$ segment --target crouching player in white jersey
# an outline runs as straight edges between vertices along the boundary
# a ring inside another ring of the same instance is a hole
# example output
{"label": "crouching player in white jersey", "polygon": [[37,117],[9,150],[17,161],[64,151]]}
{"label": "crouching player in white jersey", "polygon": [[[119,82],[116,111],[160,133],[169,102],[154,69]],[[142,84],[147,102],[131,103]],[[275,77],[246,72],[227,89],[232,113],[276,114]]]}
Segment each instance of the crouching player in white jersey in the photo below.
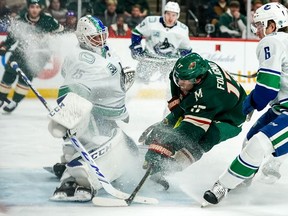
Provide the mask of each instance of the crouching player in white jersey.
{"label": "crouching player in white jersey", "polygon": [[[71,98],[71,92],[75,93],[83,99],[91,104],[91,112],[88,111],[88,118],[83,118],[77,126],[68,132],[76,135],[82,144],[103,171],[108,179],[112,181],[118,178],[125,172],[124,167],[134,159],[137,154],[137,146],[117,125],[116,121],[121,120],[128,123],[129,118],[125,103],[125,93],[132,84],[134,71],[123,68],[117,58],[113,57],[110,53],[106,41],[108,34],[107,27],[98,19],[92,16],[88,15],[83,17],[79,20],[77,25],[76,34],[79,44],[75,49],[71,48],[70,55],[65,58],[62,68],[62,74],[65,80],[59,91],[58,105],[61,101],[65,104],[76,104],[73,111],[75,113],[75,117],[79,118],[77,109],[84,109],[82,102],[77,103],[76,99]],[[68,143],[63,146],[63,155],[61,158],[62,166],[66,165],[63,175],[58,169],[58,173],[61,183],[50,199],[56,201],[88,201],[92,199],[94,194],[101,186],[99,181],[91,178],[88,169],[88,165],[81,159],[80,154],[76,152],[71,144]],[[49,124],[49,131],[56,137],[62,137],[68,130],[52,118],[52,120]],[[69,113],[62,115],[69,118]]]}
{"label": "crouching player in white jersey", "polygon": [[[191,52],[192,50],[189,39],[189,31],[187,26],[179,21],[178,20],[180,13],[180,8],[177,2],[168,2],[165,6],[163,16],[148,16],[139,24],[133,29],[131,38],[132,42],[130,47],[132,58],[139,60],[136,70],[136,74],[139,79],[146,82],[166,77],[168,82],[168,75],[179,57],[183,56]],[[144,36],[145,38],[145,48],[142,47],[141,41]]]}
{"label": "crouching player in white jersey", "polygon": [[220,176],[218,181],[214,185],[211,190],[205,191],[204,198],[208,203],[216,204],[226,195],[228,191],[235,188],[245,180],[252,178],[258,170],[264,159],[272,154],[275,158],[288,153],[288,50],[288,9],[279,3],[268,3],[257,9],[254,15],[254,28],[257,35],[261,39],[256,50],[259,62],[259,66],[256,85],[254,89],[246,99],[243,104],[243,111],[246,115],[255,109],[258,111],[263,110],[269,103],[272,107],[260,117],[247,134],[247,142],[239,156],[235,159],[227,170]]}

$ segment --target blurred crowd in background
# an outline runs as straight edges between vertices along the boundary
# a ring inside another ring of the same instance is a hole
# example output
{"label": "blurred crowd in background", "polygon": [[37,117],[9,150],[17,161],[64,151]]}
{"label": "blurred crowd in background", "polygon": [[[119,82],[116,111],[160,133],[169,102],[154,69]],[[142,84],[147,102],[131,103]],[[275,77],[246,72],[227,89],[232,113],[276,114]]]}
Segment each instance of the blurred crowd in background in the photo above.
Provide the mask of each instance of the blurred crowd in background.
{"label": "blurred crowd in background", "polygon": [[[182,0],[177,1],[181,7],[181,12],[180,21],[184,22],[189,27],[191,36],[234,38],[245,38],[247,19],[252,23],[253,14],[257,8],[268,2],[279,2],[288,7],[288,0],[252,0],[251,11],[247,18],[247,0]],[[137,26],[146,16],[155,15],[161,15],[161,0],[82,0],[82,7],[81,16],[89,14],[100,18],[109,29],[109,37],[131,36],[131,30]],[[44,12],[50,14],[64,26],[66,31],[71,31],[75,30],[77,23],[78,0],[42,0],[41,5]],[[26,0],[0,0],[0,32],[6,32],[12,19],[18,15],[26,12]]]}

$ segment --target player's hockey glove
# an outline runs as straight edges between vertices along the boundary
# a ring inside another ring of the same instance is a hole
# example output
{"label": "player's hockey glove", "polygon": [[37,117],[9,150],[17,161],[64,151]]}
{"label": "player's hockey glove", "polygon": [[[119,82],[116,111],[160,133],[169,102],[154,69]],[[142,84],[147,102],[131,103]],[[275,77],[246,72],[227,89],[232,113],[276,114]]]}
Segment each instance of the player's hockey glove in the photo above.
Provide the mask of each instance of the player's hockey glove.
{"label": "player's hockey glove", "polygon": [[129,46],[130,50],[131,50],[131,54],[132,58],[137,60],[141,59],[144,55],[144,52],[141,44],[133,44]]}
{"label": "player's hockey glove", "polygon": [[151,174],[154,174],[158,172],[165,171],[166,167],[169,166],[169,162],[175,159],[172,158],[173,154],[174,156],[175,151],[172,147],[172,146],[156,143],[151,143],[153,144],[150,144],[147,152],[145,156],[145,160],[143,166],[144,169],[147,169],[148,165],[152,165],[152,170]]}
{"label": "player's hockey glove", "polygon": [[176,96],[172,97],[168,102],[167,100],[168,104],[168,109],[171,111],[175,109],[180,103],[180,99],[177,97]]}
{"label": "player's hockey glove", "polygon": [[0,56],[4,56],[6,54],[7,50],[6,45],[5,47],[3,43],[1,43],[0,46]]}
{"label": "player's hockey glove", "polygon": [[242,111],[244,115],[247,115],[255,109],[255,103],[253,99],[253,91],[251,91],[251,92],[246,98],[243,102]]}

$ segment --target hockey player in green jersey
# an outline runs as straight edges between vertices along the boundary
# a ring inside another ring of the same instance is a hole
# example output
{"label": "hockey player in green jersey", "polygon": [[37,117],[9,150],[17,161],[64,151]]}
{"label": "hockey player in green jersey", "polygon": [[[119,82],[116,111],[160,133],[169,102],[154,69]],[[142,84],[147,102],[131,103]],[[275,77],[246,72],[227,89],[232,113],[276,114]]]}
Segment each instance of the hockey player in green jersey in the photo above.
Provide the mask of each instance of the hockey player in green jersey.
{"label": "hockey player in green jersey", "polygon": [[10,66],[10,62],[16,61],[26,74],[31,81],[43,68],[50,58],[51,54],[47,48],[47,33],[55,33],[63,31],[63,26],[59,24],[57,20],[50,16],[41,12],[40,0],[28,0],[28,8],[27,12],[20,16],[17,20],[12,23],[6,40],[0,44],[0,55],[4,56],[11,46],[18,42],[16,49],[10,57],[5,67],[5,71],[0,84],[0,108],[5,102],[9,103],[3,109],[7,112],[11,112],[16,108],[18,103],[25,97],[29,89],[26,83],[19,77],[12,100],[12,101],[7,100],[7,96],[11,89],[13,84],[17,77],[17,75],[14,70]]}
{"label": "hockey player in green jersey", "polygon": [[181,170],[200,159],[204,152],[208,152],[212,147],[221,142],[240,134],[242,124],[245,120],[245,115],[242,114],[242,103],[246,96],[244,89],[224,70],[220,66],[213,62],[203,59],[198,53],[191,53],[178,59],[170,75],[171,90],[172,98],[168,103],[168,108],[172,111],[164,120],[156,125],[150,132],[146,131],[145,139],[141,138],[142,141],[149,146],[148,151],[145,156],[144,168],[146,168],[149,164],[153,166],[153,172],[165,171],[168,167],[174,171]]}

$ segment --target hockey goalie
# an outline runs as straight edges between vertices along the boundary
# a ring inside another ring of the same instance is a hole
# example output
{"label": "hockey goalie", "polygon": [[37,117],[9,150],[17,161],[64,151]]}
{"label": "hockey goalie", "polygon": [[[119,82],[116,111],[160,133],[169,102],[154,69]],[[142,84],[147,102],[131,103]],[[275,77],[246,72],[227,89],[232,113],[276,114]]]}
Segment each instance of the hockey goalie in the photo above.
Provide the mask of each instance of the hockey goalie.
{"label": "hockey goalie", "polygon": [[68,142],[63,145],[63,154],[61,157],[61,162],[53,166],[56,175],[60,178],[60,185],[56,189],[51,199],[54,201],[77,201],[81,202],[90,201],[96,193],[101,187],[99,180],[92,175],[87,163],[80,157],[80,153],[75,150],[73,145],[69,141],[69,137],[76,136],[90,155],[101,169],[105,171],[106,178],[111,182],[121,176],[125,171],[124,167],[127,167],[127,163],[133,163],[137,154],[137,147],[133,140],[126,135],[117,125],[118,120],[128,123],[129,119],[128,113],[125,104],[125,98],[126,92],[133,82],[134,71],[129,68],[123,68],[119,62],[118,58],[112,56],[106,43],[108,34],[107,27],[98,19],[92,16],[88,15],[83,17],[78,21],[76,33],[79,44],[75,49],[71,48],[71,53],[65,59],[63,63],[61,72],[64,78],[64,82],[59,91],[59,96],[57,100],[58,106],[49,114],[50,120],[48,128],[50,132],[54,137],[63,138]]}

